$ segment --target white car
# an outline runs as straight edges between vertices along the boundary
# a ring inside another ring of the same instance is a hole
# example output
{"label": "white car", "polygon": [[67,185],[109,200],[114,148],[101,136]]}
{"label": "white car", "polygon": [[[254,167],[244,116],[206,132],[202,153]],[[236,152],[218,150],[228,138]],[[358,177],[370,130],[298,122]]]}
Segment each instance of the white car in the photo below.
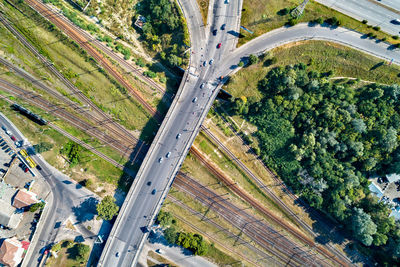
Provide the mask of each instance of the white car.
{"label": "white car", "polygon": [[196,97],[191,101],[194,103],[198,102],[197,101],[197,97]]}
{"label": "white car", "polygon": [[200,89],[204,88],[205,83],[203,83],[200,85]]}
{"label": "white car", "polygon": [[180,132],[176,137],[176,139],[179,139],[180,138],[182,134]]}
{"label": "white car", "polygon": [[158,161],[160,162],[158,163],[162,163],[163,159],[161,156]]}
{"label": "white car", "polygon": [[166,154],[166,158],[169,158],[171,156],[171,152],[169,152]]}

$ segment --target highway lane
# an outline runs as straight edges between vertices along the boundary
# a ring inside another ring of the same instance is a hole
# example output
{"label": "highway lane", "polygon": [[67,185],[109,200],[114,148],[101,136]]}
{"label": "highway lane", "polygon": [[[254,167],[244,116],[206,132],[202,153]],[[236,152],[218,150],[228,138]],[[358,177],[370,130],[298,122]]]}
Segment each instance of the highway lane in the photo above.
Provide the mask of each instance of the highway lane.
{"label": "highway lane", "polygon": [[[218,43],[236,41],[230,36],[220,32],[215,36],[206,34],[201,26],[202,22],[196,14],[200,14],[194,1],[181,1],[181,6],[185,15],[189,14],[197,19],[187,21],[191,35],[192,55],[189,70],[176,97],[161,126],[137,175],[108,240],[98,266],[134,266],[142,245],[148,234],[144,229],[152,224],[162,202],[165,198],[178,170],[197,134],[202,121],[206,115],[217,93],[216,88],[219,84],[217,80],[215,64],[221,60],[221,54],[225,49],[229,50],[228,45],[217,48]],[[215,16],[209,31],[225,23],[227,29],[236,29],[238,24],[238,17],[231,14],[238,14],[238,4],[227,4],[220,1],[214,5]],[[200,89],[200,84],[207,82],[203,89]],[[210,59],[214,59],[214,64],[210,64]],[[200,65],[206,62],[206,66]],[[171,153],[168,158],[167,153]]]}
{"label": "highway lane", "polygon": [[[60,228],[55,227],[58,222],[64,222],[66,218],[73,215],[74,213],[72,209],[87,198],[93,197],[97,197],[95,194],[84,188],[75,184],[71,180],[67,180],[63,174],[59,173],[56,169],[52,167],[39,155],[31,155],[32,159],[39,165],[41,166],[42,170],[33,170],[36,175],[36,179],[44,178],[50,188],[52,196],[50,197],[46,207],[49,211],[46,216],[42,217],[39,223],[43,225],[43,226],[39,232],[35,234],[35,238],[32,242],[28,250],[27,255],[24,260],[22,266],[37,266],[41,249],[47,247],[53,243]],[[22,134],[4,115],[0,113],[0,124],[4,126],[13,133],[17,140],[27,140]],[[27,142],[22,147],[29,150],[31,144]],[[87,237],[91,233],[83,232],[84,236]]]}
{"label": "highway lane", "polygon": [[[361,21],[362,20],[366,19],[369,25],[378,26],[384,31],[390,34],[394,35],[398,35],[400,30],[400,26],[389,22],[394,19],[400,19],[400,15],[394,12],[387,8],[383,7],[379,5],[373,1],[365,0],[314,0],[317,2],[334,9],[349,16],[357,19]],[[388,6],[392,6],[397,9],[399,4],[393,5],[388,2]],[[385,4],[385,0],[380,3]],[[395,0],[399,3],[400,1]]]}

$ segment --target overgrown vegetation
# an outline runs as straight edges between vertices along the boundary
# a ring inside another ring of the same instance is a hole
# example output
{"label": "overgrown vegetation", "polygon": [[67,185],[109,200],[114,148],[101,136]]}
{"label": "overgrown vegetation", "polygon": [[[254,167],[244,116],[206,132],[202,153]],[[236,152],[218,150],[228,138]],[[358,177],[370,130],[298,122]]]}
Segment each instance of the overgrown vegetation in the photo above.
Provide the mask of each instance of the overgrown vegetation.
{"label": "overgrown vegetation", "polygon": [[189,36],[185,20],[176,2],[167,0],[146,0],[138,3],[135,8],[138,14],[140,14],[145,17],[147,22],[144,25],[142,29],[142,35],[145,45],[165,63],[172,67],[181,66],[185,65],[185,59],[187,59],[190,54],[185,53],[189,45]]}
{"label": "overgrown vegetation", "polygon": [[397,133],[400,129],[400,111],[398,107],[400,94],[400,86],[396,84],[390,85],[371,84],[360,86],[354,81],[338,84],[327,79],[332,72],[321,73],[314,71],[308,71],[305,63],[274,68],[257,84],[262,96],[259,102],[255,97],[238,98],[231,107],[231,112],[239,114],[258,127],[255,137],[259,140],[261,157],[273,169],[292,187],[295,192],[305,198],[311,206],[328,213],[347,228],[352,237],[360,242],[375,259],[380,259],[381,263],[392,264],[400,257],[400,225],[395,223],[394,218],[388,217],[390,209],[370,195],[368,177],[375,174],[383,175],[400,172],[400,150]]}
{"label": "overgrown vegetation", "polygon": [[208,250],[208,244],[203,238],[200,234],[187,233],[182,231],[178,232],[176,229],[176,221],[170,212],[165,212],[161,210],[157,217],[157,221],[160,225],[164,227],[169,227],[164,230],[164,236],[169,243],[176,244],[190,250],[196,255],[205,255]]}
{"label": "overgrown vegetation", "polygon": [[45,204],[44,202],[40,201],[41,202],[34,203],[34,204],[30,206],[29,211],[32,212],[36,212],[38,210],[42,210],[44,208]]}
{"label": "overgrown vegetation", "polygon": [[72,167],[80,163],[82,158],[82,152],[87,151],[83,147],[76,143],[72,141],[69,141],[68,143],[63,146],[60,150],[60,153],[66,156],[67,157],[71,167]]}
{"label": "overgrown vegetation", "polygon": [[33,147],[36,153],[40,153],[38,154],[49,151],[53,148],[54,145],[50,143],[46,142],[40,142],[40,143],[33,145]]}

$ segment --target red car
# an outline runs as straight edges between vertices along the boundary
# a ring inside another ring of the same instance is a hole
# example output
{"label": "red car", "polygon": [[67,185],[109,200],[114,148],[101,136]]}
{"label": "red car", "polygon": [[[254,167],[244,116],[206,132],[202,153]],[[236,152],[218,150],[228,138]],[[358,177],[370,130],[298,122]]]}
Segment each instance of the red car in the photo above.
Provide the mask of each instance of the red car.
{"label": "red car", "polygon": [[219,49],[221,47],[221,43],[218,43],[217,48]]}
{"label": "red car", "polygon": [[11,139],[14,141],[16,141],[16,138],[13,136],[11,136]]}

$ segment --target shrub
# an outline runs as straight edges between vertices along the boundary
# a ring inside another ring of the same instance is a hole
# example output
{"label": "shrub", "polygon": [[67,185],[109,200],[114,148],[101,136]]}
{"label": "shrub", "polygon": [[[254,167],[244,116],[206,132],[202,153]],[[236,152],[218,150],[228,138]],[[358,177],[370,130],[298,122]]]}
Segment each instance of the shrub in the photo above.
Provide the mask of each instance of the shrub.
{"label": "shrub", "polygon": [[380,29],[380,27],[379,26],[375,26],[372,28],[376,31],[379,31]]}
{"label": "shrub", "polygon": [[399,36],[397,35],[395,35],[391,37],[395,40],[398,40],[399,38]]}
{"label": "shrub", "polygon": [[45,203],[40,201],[41,202],[38,202],[30,206],[29,211],[31,212],[35,212],[40,209],[43,209],[45,205]]}
{"label": "shrub", "polygon": [[385,37],[384,37],[380,40],[385,41],[388,39]]}
{"label": "shrub", "polygon": [[148,77],[151,78],[155,78],[157,76],[155,72],[151,71],[144,71],[144,73],[143,74]]}
{"label": "shrub", "polygon": [[239,67],[243,67],[244,66],[244,62],[242,61],[241,60],[238,64]]}
{"label": "shrub", "polygon": [[54,244],[51,249],[51,251],[58,252],[61,248],[61,242]]}
{"label": "shrub", "polygon": [[287,25],[292,26],[296,25],[298,23],[297,19],[293,18],[289,19],[289,21],[287,23]]}
{"label": "shrub", "polygon": [[252,54],[249,56],[249,65],[255,64],[258,63],[259,60],[257,56]]}
{"label": "shrub", "polygon": [[324,20],[320,17],[315,20],[316,23],[321,25],[322,23],[323,25]]}
{"label": "shrub", "polygon": [[96,209],[98,214],[102,219],[106,220],[110,220],[115,216],[118,214],[119,208],[115,202],[115,198],[111,196],[107,195],[109,196],[105,196],[99,204],[98,203]]}
{"label": "shrub", "polygon": [[367,24],[368,22],[368,21],[364,19],[365,20],[362,20],[363,25],[364,24]]}

